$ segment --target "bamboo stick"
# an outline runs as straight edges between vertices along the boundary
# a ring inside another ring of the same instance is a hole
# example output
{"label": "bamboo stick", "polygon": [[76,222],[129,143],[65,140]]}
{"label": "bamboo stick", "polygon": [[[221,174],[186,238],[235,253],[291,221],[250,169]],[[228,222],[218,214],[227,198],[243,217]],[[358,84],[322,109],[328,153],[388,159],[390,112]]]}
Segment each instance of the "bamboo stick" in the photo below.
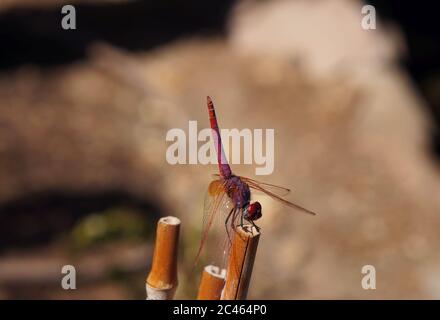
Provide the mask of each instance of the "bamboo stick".
{"label": "bamboo stick", "polygon": [[234,237],[228,264],[225,286],[221,298],[223,300],[244,300],[246,299],[257,248],[260,236],[260,234],[256,228],[251,225],[245,225],[242,227],[237,227]]}
{"label": "bamboo stick", "polygon": [[220,300],[222,290],[223,290],[225,283],[226,270],[213,265],[208,265],[203,270],[200,284],[197,299],[200,300]]}
{"label": "bamboo stick", "polygon": [[160,219],[157,224],[155,248],[153,255],[152,267],[147,279],[146,284],[147,300],[171,300],[174,296],[178,284],[177,273],[177,265],[178,243],[180,224],[180,220],[175,217],[169,216]]}

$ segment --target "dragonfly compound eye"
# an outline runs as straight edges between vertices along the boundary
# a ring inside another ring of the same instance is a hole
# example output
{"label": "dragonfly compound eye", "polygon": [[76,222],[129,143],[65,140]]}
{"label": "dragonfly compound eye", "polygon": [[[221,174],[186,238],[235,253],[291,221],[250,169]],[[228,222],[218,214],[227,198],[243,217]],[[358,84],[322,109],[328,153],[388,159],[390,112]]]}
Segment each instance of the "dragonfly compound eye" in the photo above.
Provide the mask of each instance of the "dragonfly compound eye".
{"label": "dragonfly compound eye", "polygon": [[255,202],[250,204],[249,205],[246,211],[246,218],[250,220],[256,220],[262,217],[262,208],[260,203],[259,202]]}

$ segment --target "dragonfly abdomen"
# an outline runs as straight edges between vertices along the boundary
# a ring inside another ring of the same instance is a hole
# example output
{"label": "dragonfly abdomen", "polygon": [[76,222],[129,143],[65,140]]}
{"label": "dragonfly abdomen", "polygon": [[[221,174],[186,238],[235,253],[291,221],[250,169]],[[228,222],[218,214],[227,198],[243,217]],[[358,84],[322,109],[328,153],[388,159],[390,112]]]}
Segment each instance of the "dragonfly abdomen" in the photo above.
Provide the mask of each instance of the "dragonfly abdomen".
{"label": "dragonfly abdomen", "polygon": [[226,159],[222,145],[220,131],[216,117],[214,105],[210,97],[208,95],[207,100],[207,104],[210,122],[211,128],[213,130],[213,134],[216,148],[218,163],[220,173],[223,178],[230,178],[232,174],[230,167]]}

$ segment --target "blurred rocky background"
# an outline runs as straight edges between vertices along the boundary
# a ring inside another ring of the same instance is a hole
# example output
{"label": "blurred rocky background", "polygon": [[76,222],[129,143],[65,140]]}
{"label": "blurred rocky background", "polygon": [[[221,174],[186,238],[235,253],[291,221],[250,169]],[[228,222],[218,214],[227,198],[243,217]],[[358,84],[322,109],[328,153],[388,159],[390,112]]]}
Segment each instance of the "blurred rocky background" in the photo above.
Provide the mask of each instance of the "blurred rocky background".
{"label": "blurred rocky background", "polygon": [[[377,30],[362,30],[362,2],[354,0],[238,1],[117,1],[95,0],[69,1],[77,10],[77,30],[61,30],[61,1],[5,0],[0,5],[0,298],[145,299],[144,282],[149,269],[156,221],[162,215],[176,215],[182,220],[179,285],[177,298],[194,299],[199,280],[190,273],[200,235],[204,194],[216,166],[168,164],[165,159],[167,130],[177,127],[188,131],[188,120],[197,120],[200,128],[208,126],[204,97],[213,96],[222,128],[275,128],[275,169],[273,175],[254,177],[253,165],[234,165],[235,173],[293,188],[289,199],[320,213],[315,217],[301,216],[262,196],[256,195],[263,204],[262,233],[249,295],[252,299],[307,299],[311,298],[390,299],[440,298],[440,263],[439,86],[439,45],[434,8],[426,4],[371,1],[377,11]],[[62,265],[76,265],[78,290],[66,291],[60,287]],[[377,290],[361,289],[361,267],[368,264],[377,267]]]}

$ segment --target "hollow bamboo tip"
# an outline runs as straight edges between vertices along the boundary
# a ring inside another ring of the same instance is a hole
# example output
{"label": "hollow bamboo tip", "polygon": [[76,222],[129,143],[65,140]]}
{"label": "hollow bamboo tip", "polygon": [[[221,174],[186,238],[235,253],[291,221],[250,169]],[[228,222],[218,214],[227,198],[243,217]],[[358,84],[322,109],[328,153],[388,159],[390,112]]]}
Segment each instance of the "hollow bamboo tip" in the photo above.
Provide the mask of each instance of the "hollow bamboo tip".
{"label": "hollow bamboo tip", "polygon": [[258,238],[259,238],[260,234],[260,232],[252,225],[248,225],[246,224],[242,226],[238,226],[236,229],[238,233],[241,237],[243,241],[245,241],[249,239]]}
{"label": "hollow bamboo tip", "polygon": [[220,300],[221,294],[225,284],[226,270],[213,265],[208,265],[203,270],[200,284],[197,299],[200,300]]}
{"label": "hollow bamboo tip", "polygon": [[157,223],[155,246],[153,256],[152,267],[146,281],[147,287],[156,290],[162,290],[173,291],[177,285],[177,263],[178,247],[179,231],[181,222],[178,218],[170,216],[159,219],[158,224]]}
{"label": "hollow bamboo tip", "polygon": [[221,298],[223,300],[239,300],[246,299],[251,277],[258,244],[260,236],[260,232],[252,225],[246,225],[237,227],[234,237],[228,263],[227,273],[225,286]]}

